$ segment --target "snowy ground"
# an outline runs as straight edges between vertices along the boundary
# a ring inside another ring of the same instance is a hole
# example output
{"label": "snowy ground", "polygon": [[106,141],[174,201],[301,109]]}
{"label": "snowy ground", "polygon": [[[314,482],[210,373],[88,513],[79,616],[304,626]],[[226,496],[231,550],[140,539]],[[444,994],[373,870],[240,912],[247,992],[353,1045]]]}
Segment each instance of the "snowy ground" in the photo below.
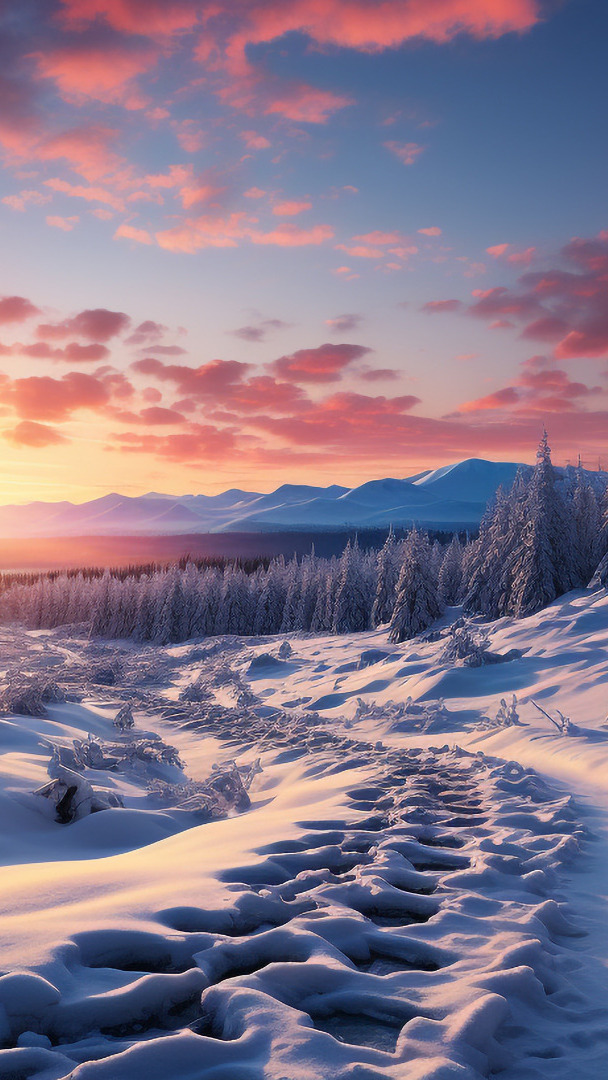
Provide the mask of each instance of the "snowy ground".
{"label": "snowy ground", "polygon": [[[341,637],[282,639],[217,639],[164,649],[93,644],[77,634],[0,630],[3,676],[18,681],[31,674],[52,679],[71,700],[46,704],[46,718],[7,714],[0,720],[1,896],[0,1077],[87,1080],[381,1080],[469,1080],[495,1073],[507,1080],[589,1080],[605,1075],[608,1063],[608,728],[607,724],[608,596],[574,593],[534,618],[489,625],[490,650],[511,660],[473,668],[443,660],[446,635],[393,647],[383,632]],[[50,758],[91,752],[90,732],[105,754],[105,767],[80,766],[79,775],[104,798],[124,804],[59,825],[51,801],[31,792],[48,784]],[[236,759],[251,799],[228,810],[216,763],[230,776],[229,760]],[[501,699],[516,693],[519,725],[494,726]],[[560,735],[533,705],[532,699],[554,716],[559,709],[577,726],[572,735]],[[125,701],[132,705],[136,728],[120,734],[111,722]],[[135,755],[123,749],[135,743],[148,748]]]}

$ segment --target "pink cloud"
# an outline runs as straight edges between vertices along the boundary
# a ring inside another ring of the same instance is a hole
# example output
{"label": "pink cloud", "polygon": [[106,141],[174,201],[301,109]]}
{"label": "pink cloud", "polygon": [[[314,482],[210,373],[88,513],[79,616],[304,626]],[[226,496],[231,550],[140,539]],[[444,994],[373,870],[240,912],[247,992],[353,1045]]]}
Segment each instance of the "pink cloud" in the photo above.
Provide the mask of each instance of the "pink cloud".
{"label": "pink cloud", "polygon": [[525,265],[529,265],[534,259],[536,255],[536,248],[532,246],[520,251],[512,250],[510,244],[506,243],[503,243],[486,248],[486,252],[496,259],[505,257],[507,262],[514,264]]}
{"label": "pink cloud", "polygon": [[114,29],[129,34],[139,35],[143,32],[149,36],[162,38],[193,29],[199,21],[199,14],[196,3],[191,0],[61,0],[60,20],[70,29],[81,30],[99,20],[103,20]]}
{"label": "pink cloud", "polygon": [[163,173],[152,173],[148,174],[143,177],[143,183],[153,189],[159,188],[164,189],[180,188],[187,183],[191,183],[193,176],[193,169],[192,165],[173,164],[169,166],[168,171]]}
{"label": "pink cloud", "polygon": [[520,398],[518,391],[513,387],[508,387],[501,390],[496,391],[484,397],[464,403],[460,407],[460,411],[464,413],[492,410],[515,404],[519,402]]}
{"label": "pink cloud", "polygon": [[421,228],[416,231],[420,234],[431,237],[437,237],[442,235],[442,229],[436,226],[430,226],[432,227]]}
{"label": "pink cloud", "polygon": [[227,190],[225,186],[221,186],[213,183],[192,183],[181,188],[180,193],[182,204],[185,209],[189,209],[193,206],[204,203],[214,205],[218,205],[217,201]]}
{"label": "pink cloud", "polygon": [[513,316],[531,315],[540,313],[540,303],[534,295],[521,295],[515,294],[504,286],[499,286],[484,290],[474,290],[472,294],[476,302],[470,306],[469,311],[474,316],[481,317],[506,315]]}
{"label": "pink cloud", "polygon": [[33,421],[24,420],[17,424],[15,428],[3,432],[4,438],[16,445],[38,448],[64,443],[68,441],[62,434],[50,426]]}
{"label": "pink cloud", "polygon": [[385,148],[395,155],[404,165],[408,166],[413,165],[424,151],[425,147],[414,142],[399,143],[393,140],[383,143]]}
{"label": "pink cloud", "polygon": [[153,358],[146,358],[133,363],[132,370],[137,373],[153,377],[161,381],[174,383],[182,395],[201,400],[205,400],[225,394],[228,389],[241,382],[250,368],[249,364],[235,361],[213,360],[194,369],[185,365],[165,364],[160,360]]}
{"label": "pink cloud", "polygon": [[9,390],[4,392],[4,399],[10,403],[20,417],[30,420],[62,420],[67,418],[75,411],[82,409],[97,409],[110,401],[110,392],[101,380],[92,375],[76,372],[70,372],[58,380],[48,376],[32,376],[14,380]]}
{"label": "pink cloud", "polygon": [[503,256],[507,251],[509,247],[509,243],[503,243],[486,248],[486,252],[494,258],[499,258]]}
{"label": "pink cloud", "polygon": [[269,148],[271,145],[270,141],[265,137],[255,132],[255,131],[248,130],[241,132],[241,137],[249,149],[260,150]]}
{"label": "pink cloud", "polygon": [[429,301],[422,305],[420,310],[427,314],[433,314],[454,312],[460,310],[462,303],[456,299],[449,299],[445,300]]}
{"label": "pink cloud", "polygon": [[370,369],[360,373],[360,378],[367,382],[388,381],[398,380],[401,374],[398,370],[385,368],[383,369],[379,368],[377,369]]}
{"label": "pink cloud", "polygon": [[505,0],[480,4],[478,0],[445,0],[440,4],[420,4],[418,0],[382,0],[371,6],[361,0],[327,0],[321,5],[313,6],[306,0],[296,0],[288,5],[277,5],[266,0],[250,0],[236,9],[225,0],[206,7],[193,0],[61,0],[61,18],[66,26],[79,31],[101,19],[115,30],[138,35],[144,33],[153,38],[167,38],[192,30],[206,17],[206,53],[221,46],[238,60],[248,45],[270,42],[294,30],[303,33],[319,45],[334,45],[370,53],[396,47],[411,39],[422,38],[441,44],[464,33],[476,38],[494,38],[513,31],[525,32],[541,19],[540,5],[534,0]]}
{"label": "pink cloud", "polygon": [[76,342],[72,342],[63,347],[52,346],[47,342],[39,341],[34,343],[26,344],[16,343],[9,348],[8,352],[13,355],[29,357],[35,359],[81,363],[98,362],[109,358],[109,351],[106,346],[98,343],[83,345]]}
{"label": "pink cloud", "polygon": [[19,212],[24,212],[28,205],[43,205],[51,201],[52,196],[44,194],[36,190],[29,190],[25,189],[16,194],[5,196],[1,199],[2,203],[9,206],[12,209]]}
{"label": "pink cloud", "polygon": [[251,343],[259,343],[265,340],[269,332],[287,328],[289,324],[279,319],[274,318],[272,319],[264,319],[255,324],[243,326],[235,330],[230,332],[234,336]]}
{"label": "pink cloud", "polygon": [[149,232],[145,229],[132,226],[127,223],[119,225],[114,234],[114,238],[124,238],[132,240],[139,244],[148,245],[152,244],[153,240]]}
{"label": "pink cloud", "polygon": [[312,202],[305,200],[287,200],[276,204],[273,208],[273,214],[279,216],[296,216],[312,208]]}
{"label": "pink cloud", "polygon": [[[388,254],[404,260],[418,253],[418,247],[412,244],[407,237],[397,231],[389,232],[378,230],[374,230],[367,233],[355,235],[347,244],[336,244],[336,250],[342,250],[353,257],[374,259],[383,258]],[[396,265],[396,269],[401,269],[401,265]]]}
{"label": "pink cloud", "polygon": [[[59,178],[53,178],[43,182],[54,191],[77,198],[81,198],[87,201],[105,203],[119,211],[124,210],[125,206],[124,199],[105,188],[94,185],[76,185]],[[99,217],[100,211],[95,211]]]}
{"label": "pink cloud", "polygon": [[461,413],[470,413],[509,409],[512,405],[518,414],[538,414],[570,412],[573,408],[580,409],[579,399],[600,393],[600,387],[590,387],[582,383],[572,381],[566,372],[556,367],[552,361],[543,356],[533,356],[519,366],[521,372],[516,378],[513,385],[499,390],[485,397],[464,403],[460,408]]}
{"label": "pink cloud", "polygon": [[35,315],[40,314],[40,310],[30,301],[23,297],[15,296],[0,297],[0,325],[16,322],[23,322]]}
{"label": "pink cloud", "polygon": [[72,317],[57,323],[42,324],[38,326],[37,333],[40,338],[58,340],[71,336],[83,337],[92,341],[105,342],[111,338],[125,331],[130,325],[130,317],[123,312],[114,311],[103,308],[85,310]]}
{"label": "pink cloud", "polygon": [[355,313],[347,313],[325,320],[327,326],[331,328],[332,332],[343,333],[349,333],[357,329],[363,321],[363,317]]}
{"label": "pink cloud", "polygon": [[92,124],[82,124],[54,135],[49,135],[32,150],[34,157],[44,161],[65,160],[73,170],[80,174],[89,182],[94,182],[115,171],[122,163],[121,158],[112,149],[119,132],[102,124]]}
{"label": "pink cloud", "polygon": [[282,377],[298,382],[324,383],[338,381],[343,371],[354,362],[371,353],[371,348],[348,344],[339,344],[335,345],[327,343],[316,348],[299,350],[291,355],[281,357],[271,365],[272,370]]}
{"label": "pink cloud", "polygon": [[353,100],[350,96],[319,89],[303,84],[294,85],[288,84],[276,90],[270,101],[265,104],[262,111],[267,115],[278,114],[287,119],[300,123],[325,124],[335,112],[353,104]]}
{"label": "pink cloud", "polygon": [[344,251],[346,254],[356,258],[364,258],[377,259],[382,258],[386,254],[383,249],[364,244],[336,244],[336,250]]}
{"label": "pink cloud", "polygon": [[151,406],[141,410],[140,417],[143,423],[154,426],[161,425],[168,425],[180,423],[184,420],[183,414],[174,409],[170,409],[157,406]]}
{"label": "pink cloud", "polygon": [[121,452],[130,452],[151,454],[165,460],[181,463],[197,463],[203,461],[217,462],[234,453],[237,448],[237,440],[233,432],[210,425],[193,424],[188,432],[161,436],[157,433],[147,435],[131,432],[121,432],[114,435],[110,449],[117,449],[119,445]]}
{"label": "pink cloud", "polygon": [[146,320],[137,326],[133,332],[125,339],[125,343],[131,345],[144,345],[148,346],[150,342],[156,341],[159,338],[168,330],[167,326],[153,320]]}
{"label": "pink cloud", "polygon": [[592,238],[575,238],[561,249],[560,259],[569,269],[558,267],[547,270],[526,273],[520,277],[516,291],[502,286],[483,291],[477,289],[473,294],[474,302],[468,309],[473,316],[491,319],[490,325],[494,327],[511,326],[514,320],[522,324],[521,336],[530,340],[556,342],[554,354],[557,359],[602,358],[608,355],[608,234],[601,233]]}
{"label": "pink cloud", "polygon": [[92,44],[76,39],[64,45],[33,54],[40,77],[53,80],[61,96],[67,101],[78,105],[91,99],[108,104],[120,104],[131,110],[144,107],[147,101],[134,85],[136,78],[145,72],[154,69],[158,60],[158,50],[147,47],[135,46],[125,41],[100,44]]}
{"label": "pink cloud", "polygon": [[321,244],[334,237],[334,231],[330,225],[316,225],[309,228],[302,228],[293,224],[283,224],[269,232],[263,232],[256,230],[249,230],[248,234],[253,243],[265,245],[275,245],[281,247],[296,247]]}
{"label": "pink cloud", "polygon": [[507,257],[507,261],[514,264],[525,265],[529,265],[534,259],[536,255],[536,247],[530,246],[524,250],[511,252]]}
{"label": "pink cloud", "polygon": [[67,232],[72,231],[75,226],[81,219],[77,216],[64,217],[57,215],[46,215],[46,221],[47,225],[54,227]]}

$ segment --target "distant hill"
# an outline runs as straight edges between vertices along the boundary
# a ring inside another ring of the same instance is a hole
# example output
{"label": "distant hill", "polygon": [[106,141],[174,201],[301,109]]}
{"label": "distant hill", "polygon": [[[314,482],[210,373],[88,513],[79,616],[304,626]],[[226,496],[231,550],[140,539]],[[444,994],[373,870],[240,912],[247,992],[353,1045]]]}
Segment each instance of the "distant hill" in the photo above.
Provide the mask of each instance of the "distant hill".
{"label": "distant hill", "polygon": [[[177,496],[154,492],[134,498],[114,493],[82,504],[37,502],[21,506],[9,505],[0,507],[0,537],[161,536],[227,532],[322,531],[357,528],[366,529],[419,525],[439,529],[477,527],[487,504],[499,486],[510,487],[519,467],[529,471],[530,466],[472,458],[403,479],[389,478],[370,481],[351,489],[336,485],[325,487],[284,484],[269,494],[232,489],[216,496],[198,495]],[[590,472],[586,473],[598,493],[608,485],[608,474]],[[557,470],[563,478],[565,470]]]}

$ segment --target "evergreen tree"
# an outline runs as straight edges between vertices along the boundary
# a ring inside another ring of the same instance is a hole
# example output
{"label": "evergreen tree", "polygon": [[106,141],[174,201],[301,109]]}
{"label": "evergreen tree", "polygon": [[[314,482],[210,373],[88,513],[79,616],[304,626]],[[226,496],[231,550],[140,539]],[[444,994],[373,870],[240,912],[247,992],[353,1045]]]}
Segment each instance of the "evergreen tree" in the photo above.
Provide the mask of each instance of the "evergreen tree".
{"label": "evergreen tree", "polygon": [[272,563],[264,575],[259,590],[253,627],[254,635],[267,635],[280,633],[283,614],[285,592],[283,585],[281,570],[277,563]]}
{"label": "evergreen tree", "polygon": [[[101,580],[99,591],[92,624],[92,634],[96,636],[102,636],[108,633],[112,617],[112,602],[111,598],[112,584],[112,577],[108,569],[106,569]],[[41,621],[40,626],[44,625]]]}
{"label": "evergreen tree", "polygon": [[301,587],[297,610],[295,614],[295,631],[309,631],[311,627],[316,604],[317,594],[319,583],[319,574],[317,560],[313,549],[311,555],[304,558],[300,570]]}
{"label": "evergreen tree", "polygon": [[301,567],[295,555],[287,567],[287,584],[285,601],[280,630],[282,632],[289,632],[295,629],[297,614],[299,606],[301,591]]}
{"label": "evergreen tree", "polygon": [[438,587],[439,599],[442,605],[451,606],[459,602],[461,592],[463,571],[463,550],[457,533],[446,549],[440,567],[438,577]]}
{"label": "evergreen tree", "polygon": [[597,566],[600,555],[600,510],[596,495],[583,469],[579,466],[577,478],[572,498],[572,508],[575,542],[574,551],[576,575],[578,579],[577,584],[584,587],[588,584]]}
{"label": "evergreen tree", "polygon": [[431,549],[426,535],[413,528],[404,544],[404,556],[398,583],[395,607],[390,627],[390,642],[399,643],[414,637],[428,628],[441,614],[437,585],[432,566]]}
{"label": "evergreen tree", "polygon": [[400,569],[399,560],[399,547],[391,527],[384,545],[377,555],[377,570],[375,594],[371,616],[372,627],[376,627],[390,622],[395,603],[397,583]]}
{"label": "evergreen tree", "polygon": [[334,633],[348,633],[367,630],[369,626],[371,604],[368,583],[362,564],[361,554],[357,542],[353,545],[349,540],[341,558],[340,565],[339,580],[336,594],[333,614],[332,627]]}
{"label": "evergreen tree", "polygon": [[164,576],[158,595],[157,611],[153,634],[153,640],[159,644],[175,643],[184,640],[184,597],[180,569],[176,566],[172,566]]}
{"label": "evergreen tree", "polygon": [[520,618],[540,610],[573,586],[576,579],[573,570],[573,548],[570,521],[563,500],[557,489],[554,470],[551,461],[547,434],[544,430],[537,453],[537,462],[527,492],[525,507],[525,521],[513,563],[513,578],[507,612]]}

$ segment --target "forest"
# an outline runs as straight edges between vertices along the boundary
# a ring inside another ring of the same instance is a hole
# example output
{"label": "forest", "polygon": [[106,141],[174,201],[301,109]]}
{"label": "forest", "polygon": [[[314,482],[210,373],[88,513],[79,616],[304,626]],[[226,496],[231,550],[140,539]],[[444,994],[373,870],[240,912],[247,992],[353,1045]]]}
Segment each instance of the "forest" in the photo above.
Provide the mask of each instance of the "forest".
{"label": "forest", "polygon": [[133,567],[127,572],[110,571],[44,575],[10,582],[0,597],[0,619],[36,629],[87,623],[93,636],[165,644],[214,635],[262,636],[288,632],[353,633],[389,624],[391,640],[401,642],[427,630],[448,606],[463,604],[464,611],[493,619],[503,616],[523,617],[535,613],[569,590],[586,587],[595,574],[602,585],[608,575],[608,494],[599,497],[582,468],[559,480],[553,467],[547,437],[543,433],[534,470],[527,476],[519,473],[510,491],[499,490],[483,518],[477,538],[463,542],[456,534],[449,543],[432,542],[424,532],[414,528],[401,540],[391,532],[380,551],[367,550],[349,540],[340,557],[320,558],[313,551],[302,558],[240,561],[211,560],[195,563],[187,560],[163,568]]}

